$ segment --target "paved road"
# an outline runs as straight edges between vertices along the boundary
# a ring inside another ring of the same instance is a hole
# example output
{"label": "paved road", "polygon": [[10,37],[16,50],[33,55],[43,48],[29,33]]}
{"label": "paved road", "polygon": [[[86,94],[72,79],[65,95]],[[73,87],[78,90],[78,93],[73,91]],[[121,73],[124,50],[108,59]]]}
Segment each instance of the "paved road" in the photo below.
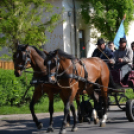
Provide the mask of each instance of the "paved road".
{"label": "paved road", "polygon": [[[95,125],[93,123],[89,124],[85,122],[86,123],[78,123],[78,131],[76,132],[71,132],[71,127],[68,127],[67,130],[67,134],[83,134],[81,133],[86,134],[134,134],[134,123],[128,122],[127,118],[126,117],[125,112],[121,112],[120,110],[115,107],[110,108],[113,109],[109,112],[108,117],[107,125],[105,128],[101,128],[100,129],[99,124]],[[46,130],[48,126],[49,122],[49,114],[39,114],[37,115],[44,126],[43,129],[39,130],[37,130],[34,123],[33,123],[31,115],[30,114],[28,115],[17,115],[1,116],[0,114],[0,134],[42,134],[46,133]],[[54,134],[58,134],[60,129],[63,117],[63,113],[55,113],[54,116]],[[71,125],[73,121],[71,119]]]}

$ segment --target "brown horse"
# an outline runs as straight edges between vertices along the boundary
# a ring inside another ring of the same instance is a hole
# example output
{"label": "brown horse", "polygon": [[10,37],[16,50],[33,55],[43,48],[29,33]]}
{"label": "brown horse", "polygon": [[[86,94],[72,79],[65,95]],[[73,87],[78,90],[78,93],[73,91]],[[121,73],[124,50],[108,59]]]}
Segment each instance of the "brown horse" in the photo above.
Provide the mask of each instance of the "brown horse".
{"label": "brown horse", "polygon": [[[65,106],[64,111],[64,117],[63,124],[61,129],[61,133],[64,132],[66,121],[67,123],[67,116],[69,111],[70,105],[72,105],[73,100],[77,93],[79,94],[84,88],[85,88],[88,94],[89,95],[93,95],[94,89],[94,85],[96,81],[102,86],[100,86],[101,90],[101,94],[103,98],[104,106],[104,113],[101,121],[100,126],[104,127],[107,119],[107,103],[108,99],[107,98],[108,88],[109,84],[113,84],[110,81],[110,72],[108,67],[105,62],[98,58],[84,58],[80,60],[58,49],[58,50],[53,51],[48,53],[44,51],[47,56],[45,60],[44,59],[44,64],[48,70],[47,74],[50,83],[55,82],[61,88],[60,95],[63,101]],[[96,112],[97,111],[93,110],[94,118],[95,116],[95,121],[97,121],[97,117]],[[74,120],[74,126],[72,127],[76,127],[76,120]],[[76,116],[75,113],[74,116]]]}
{"label": "brown horse", "polygon": [[[49,104],[50,120],[49,127],[47,131],[49,132],[54,130],[53,129],[52,125],[53,123],[53,106],[54,94],[56,94],[60,92],[60,87],[55,84],[50,84],[48,83],[46,84],[39,81],[42,80],[42,79],[47,81],[49,80],[45,77],[44,76],[48,70],[45,69],[47,69],[45,65],[44,67],[44,59],[46,58],[45,53],[39,50],[35,47],[26,45],[19,45],[17,50],[13,55],[13,59],[15,71],[14,72],[16,77],[22,76],[21,75],[24,70],[25,70],[27,65],[30,64],[34,71],[33,74],[34,72],[33,76],[34,80],[39,80],[37,84],[36,82],[34,94],[33,95],[32,100],[30,104],[30,108],[33,118],[34,122],[35,122],[38,129],[39,129],[42,127],[42,123],[38,121],[38,120],[34,112],[34,106],[35,104],[40,98],[44,93],[47,93],[49,98]],[[80,99],[78,94],[77,93],[76,100],[76,101],[79,106],[80,102]],[[73,111],[74,114],[74,110],[72,107],[74,106],[71,106],[71,110]],[[69,115],[68,117],[68,123],[69,121]]]}

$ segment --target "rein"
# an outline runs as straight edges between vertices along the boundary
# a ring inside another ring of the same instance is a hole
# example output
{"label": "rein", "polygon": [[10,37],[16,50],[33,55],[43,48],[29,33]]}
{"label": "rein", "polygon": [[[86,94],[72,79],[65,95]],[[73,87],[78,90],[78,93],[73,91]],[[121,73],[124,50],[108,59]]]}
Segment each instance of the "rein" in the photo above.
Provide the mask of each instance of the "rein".
{"label": "rein", "polygon": [[102,54],[106,56],[106,58],[110,60],[110,58],[105,54],[107,53],[104,53],[98,46],[98,49]]}

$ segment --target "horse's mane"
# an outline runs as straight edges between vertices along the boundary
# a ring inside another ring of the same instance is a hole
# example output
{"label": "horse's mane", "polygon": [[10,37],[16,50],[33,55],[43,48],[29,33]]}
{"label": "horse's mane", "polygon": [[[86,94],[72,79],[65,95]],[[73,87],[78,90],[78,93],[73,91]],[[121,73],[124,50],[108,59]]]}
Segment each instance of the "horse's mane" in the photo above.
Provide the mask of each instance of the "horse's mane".
{"label": "horse's mane", "polygon": [[35,50],[36,50],[36,51],[44,60],[46,57],[45,53],[41,51],[34,46],[30,46]]}
{"label": "horse's mane", "polygon": [[58,52],[59,56],[69,59],[77,59],[75,57],[67,53],[60,49],[55,50]]}

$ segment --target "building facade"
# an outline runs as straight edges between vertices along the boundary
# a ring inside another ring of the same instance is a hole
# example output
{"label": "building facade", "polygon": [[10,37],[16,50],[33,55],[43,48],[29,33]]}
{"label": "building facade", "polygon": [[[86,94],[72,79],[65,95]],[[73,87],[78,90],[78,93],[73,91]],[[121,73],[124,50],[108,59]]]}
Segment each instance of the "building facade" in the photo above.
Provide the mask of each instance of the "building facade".
{"label": "building facade", "polygon": [[[81,14],[81,0],[57,0],[53,1],[48,1],[52,4],[59,7],[59,9],[57,10],[62,10],[63,8],[62,20],[63,18],[63,23],[58,25],[53,32],[54,33],[46,33],[46,34],[48,38],[48,42],[44,45],[44,49],[45,49],[48,51],[52,51],[52,50],[60,48],[61,49],[68,53],[80,58],[81,57],[89,57],[91,52],[90,51],[92,50],[89,41],[90,43],[90,30],[88,26],[83,22]],[[56,11],[59,12],[61,12],[60,11]],[[92,48],[94,48],[93,46]]]}
{"label": "building facade", "polygon": [[[96,41],[96,39],[91,38],[90,34],[96,32],[98,36],[98,38],[101,34],[97,32],[97,30],[93,28],[91,28],[87,25],[84,22],[81,15],[81,4],[82,0],[45,0],[47,1],[55,6],[55,12],[57,13],[61,13],[62,10],[62,12],[61,16],[62,16],[63,23],[59,24],[54,30],[52,33],[47,32],[45,33],[47,37],[48,41],[44,46],[44,49],[48,51],[52,51],[59,48],[68,53],[79,58],[84,57],[89,57],[93,54],[92,53],[96,47],[95,45]],[[134,33],[133,29],[134,27],[134,23],[133,21],[130,25],[128,34],[127,36],[128,46],[130,46],[131,42],[134,41],[133,37]],[[4,53],[8,52],[6,51],[8,50],[4,48],[1,52],[0,50],[0,56]],[[43,20],[44,22],[45,18],[43,18]],[[60,8],[56,8],[56,7],[58,7]]]}

